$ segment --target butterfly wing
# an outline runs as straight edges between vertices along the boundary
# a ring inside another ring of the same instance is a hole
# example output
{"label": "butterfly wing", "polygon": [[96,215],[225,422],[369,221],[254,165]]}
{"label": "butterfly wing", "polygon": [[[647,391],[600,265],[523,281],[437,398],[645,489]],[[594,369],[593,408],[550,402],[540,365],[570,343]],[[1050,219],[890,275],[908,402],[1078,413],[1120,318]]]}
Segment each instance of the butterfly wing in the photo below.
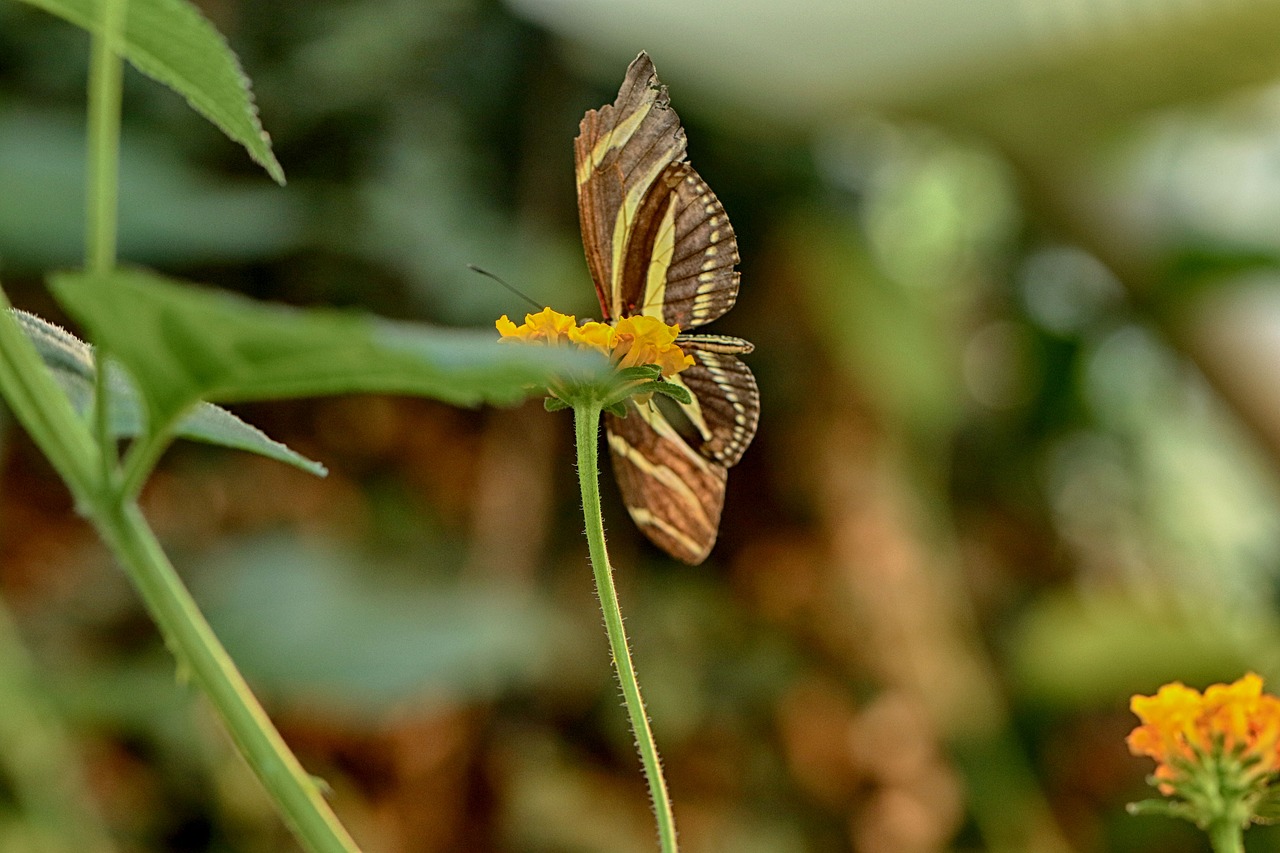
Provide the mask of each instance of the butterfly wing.
{"label": "butterfly wing", "polygon": [[722,205],[708,185],[686,161],[685,133],[648,56],[642,52],[630,66],[615,102],[585,115],[574,145],[580,222],[588,264],[606,321],[643,312],[688,329],[708,323],[726,312],[736,300],[740,275],[733,269],[739,259],[736,239]]}
{"label": "butterfly wing", "polygon": [[686,329],[702,326],[725,313],[736,301],[740,275],[734,268],[739,260],[736,239],[723,207],[711,189],[687,162],[670,163],[650,189],[633,220],[633,228],[627,244],[621,282],[624,310],[651,315]]}
{"label": "butterfly wing", "polygon": [[657,407],[627,402],[628,416],[623,419],[609,413],[605,416],[606,430],[616,478],[625,504],[636,525],[656,544],[678,559],[691,564],[701,563],[709,553],[716,539],[724,500],[727,468],[694,451]]}
{"label": "butterfly wing", "polygon": [[753,374],[733,353],[750,346],[736,338],[705,338],[699,348],[700,338],[681,342],[696,362],[671,380],[689,390],[692,402],[678,405],[677,424],[657,405],[628,402],[628,418],[606,415],[606,430],[614,468],[623,499],[635,523],[652,541],[679,559],[695,564],[703,561],[715,543],[724,499],[728,468],[736,464],[754,436],[759,416],[759,396]]}
{"label": "butterfly wing", "polygon": [[580,221],[586,257],[606,322],[624,316],[627,303],[636,304],[643,294],[623,292],[622,275],[628,240],[641,206],[667,167],[685,157],[685,136],[677,117],[647,55],[642,52],[629,67],[615,103],[585,113],[574,145]]}
{"label": "butterfly wing", "polygon": [[686,353],[693,356],[696,363],[670,379],[672,383],[684,386],[690,393],[692,403],[679,405],[679,410],[691,427],[680,432],[689,436],[694,447],[703,456],[725,467],[731,467],[737,464],[756,433],[760,407],[759,391],[752,371],[734,354],[749,351],[751,344],[740,339],[717,336],[682,336],[676,341]]}

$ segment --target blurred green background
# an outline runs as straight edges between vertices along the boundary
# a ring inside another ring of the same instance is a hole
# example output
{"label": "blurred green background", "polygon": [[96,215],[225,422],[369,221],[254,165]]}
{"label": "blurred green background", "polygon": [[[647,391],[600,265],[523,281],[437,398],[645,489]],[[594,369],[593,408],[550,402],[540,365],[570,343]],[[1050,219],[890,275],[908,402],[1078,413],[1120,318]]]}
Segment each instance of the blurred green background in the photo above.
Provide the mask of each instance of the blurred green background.
{"label": "blurred green background", "polygon": [[[355,306],[394,317],[482,329],[526,306],[465,266],[479,264],[561,311],[598,316],[577,230],[571,143],[583,111],[610,101],[637,51],[650,52],[688,131],[690,160],[721,197],[739,236],[743,282],[739,305],[712,330],[751,338],[764,408],[758,439],[732,475],[719,545],[703,567],[676,566],[639,537],[610,485],[605,507],[623,603],[686,851],[915,853],[929,851],[1207,851],[1192,827],[1124,815],[1152,764],[1127,755],[1128,697],[1177,678],[1199,687],[1255,669],[1280,687],[1280,491],[1280,2],[1165,0],[817,0],[808,3],[545,0],[200,2],[241,58],[290,184],[281,190],[170,91],[126,74],[121,257],[163,272],[290,304]],[[462,411],[419,400],[366,396],[238,407],[238,413],[332,470],[324,481],[267,460],[193,445],[175,446],[143,496],[144,507],[208,616],[306,766],[329,783],[336,809],[369,853],[651,851],[656,838],[593,596],[574,478],[569,420],[541,409]],[[276,851],[297,849],[204,705],[183,682],[137,599],[25,437],[7,423],[0,509],[0,624],[0,851],[71,850],[95,813],[121,851]],[[0,3],[0,273],[15,304],[59,321],[42,273],[80,263],[87,36],[21,3]],[[1280,836],[1256,830],[1249,850],[1280,850]]]}

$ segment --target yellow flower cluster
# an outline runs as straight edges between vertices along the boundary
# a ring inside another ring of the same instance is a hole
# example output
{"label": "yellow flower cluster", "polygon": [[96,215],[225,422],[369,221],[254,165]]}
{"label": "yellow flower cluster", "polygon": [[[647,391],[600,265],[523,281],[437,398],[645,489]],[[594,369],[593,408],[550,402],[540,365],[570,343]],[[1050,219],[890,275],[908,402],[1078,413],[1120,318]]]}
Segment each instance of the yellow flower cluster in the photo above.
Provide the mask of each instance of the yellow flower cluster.
{"label": "yellow flower cluster", "polygon": [[1280,698],[1262,693],[1262,678],[1250,672],[1232,684],[1214,684],[1203,693],[1179,683],[1166,684],[1153,696],[1134,695],[1129,706],[1144,724],[1130,732],[1127,743],[1132,754],[1150,756],[1159,763],[1155,775],[1163,794],[1175,793],[1171,783],[1178,783],[1206,756],[1234,755],[1249,760],[1250,776],[1266,776],[1280,769]]}
{"label": "yellow flower cluster", "polygon": [[651,364],[658,364],[664,378],[672,377],[694,363],[693,357],[685,354],[675,342],[679,325],[667,325],[657,318],[640,316],[622,318],[614,325],[589,321],[578,327],[575,316],[562,314],[547,308],[538,313],[526,315],[524,324],[518,326],[505,315],[495,322],[496,328],[503,338],[554,346],[569,344],[601,351],[607,355],[619,369]]}

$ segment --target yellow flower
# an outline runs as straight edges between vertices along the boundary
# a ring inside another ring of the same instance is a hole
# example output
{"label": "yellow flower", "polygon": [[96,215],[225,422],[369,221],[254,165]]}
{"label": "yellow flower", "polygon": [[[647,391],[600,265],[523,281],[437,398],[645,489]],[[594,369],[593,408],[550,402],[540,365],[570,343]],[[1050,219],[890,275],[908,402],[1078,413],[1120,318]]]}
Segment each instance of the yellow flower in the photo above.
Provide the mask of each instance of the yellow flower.
{"label": "yellow flower", "polygon": [[609,356],[614,365],[620,369],[650,364],[658,365],[664,378],[672,377],[694,363],[693,357],[685,354],[675,342],[680,327],[668,325],[656,318],[645,316],[623,318],[615,325],[589,321],[578,327],[573,315],[564,315],[547,308],[537,314],[526,315],[524,324],[517,326],[504,315],[494,324],[502,337],[557,346],[566,341],[583,348],[599,350]]}
{"label": "yellow flower", "polygon": [[1163,685],[1155,696],[1132,696],[1130,707],[1143,723],[1129,734],[1127,742],[1132,754],[1153,757],[1157,762],[1156,777],[1160,791],[1167,795],[1175,792],[1175,786],[1191,779],[1205,762],[1221,763],[1233,761],[1239,765],[1242,780],[1250,785],[1267,782],[1280,768],[1280,699],[1262,692],[1262,678],[1250,672],[1234,683],[1212,685],[1202,694],[1179,683]]}
{"label": "yellow flower", "polygon": [[675,375],[694,363],[693,358],[685,354],[675,342],[679,329],[678,325],[669,326],[656,318],[642,315],[620,319],[614,328],[612,355],[619,367],[625,368],[648,364],[658,364],[664,377]]}
{"label": "yellow flower", "polygon": [[551,345],[559,345],[569,340],[571,331],[575,329],[577,319],[572,315],[565,315],[547,308],[536,314],[526,314],[524,325],[516,326],[505,314],[494,324],[503,338],[514,338],[528,342],[536,342]]}
{"label": "yellow flower", "polygon": [[614,327],[604,323],[589,321],[571,331],[570,336],[573,341],[583,346],[600,350],[611,354],[615,332]]}

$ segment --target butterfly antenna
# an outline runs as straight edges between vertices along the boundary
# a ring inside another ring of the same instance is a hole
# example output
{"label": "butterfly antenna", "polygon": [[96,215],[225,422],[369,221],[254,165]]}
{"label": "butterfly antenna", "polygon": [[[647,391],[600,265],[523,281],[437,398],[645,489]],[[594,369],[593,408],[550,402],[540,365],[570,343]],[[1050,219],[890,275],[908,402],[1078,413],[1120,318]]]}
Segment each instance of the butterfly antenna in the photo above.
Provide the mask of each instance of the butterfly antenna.
{"label": "butterfly antenna", "polygon": [[533,306],[535,310],[543,310],[543,306],[495,274],[477,266],[469,263],[467,267],[474,272],[478,273],[493,280],[512,293]]}

